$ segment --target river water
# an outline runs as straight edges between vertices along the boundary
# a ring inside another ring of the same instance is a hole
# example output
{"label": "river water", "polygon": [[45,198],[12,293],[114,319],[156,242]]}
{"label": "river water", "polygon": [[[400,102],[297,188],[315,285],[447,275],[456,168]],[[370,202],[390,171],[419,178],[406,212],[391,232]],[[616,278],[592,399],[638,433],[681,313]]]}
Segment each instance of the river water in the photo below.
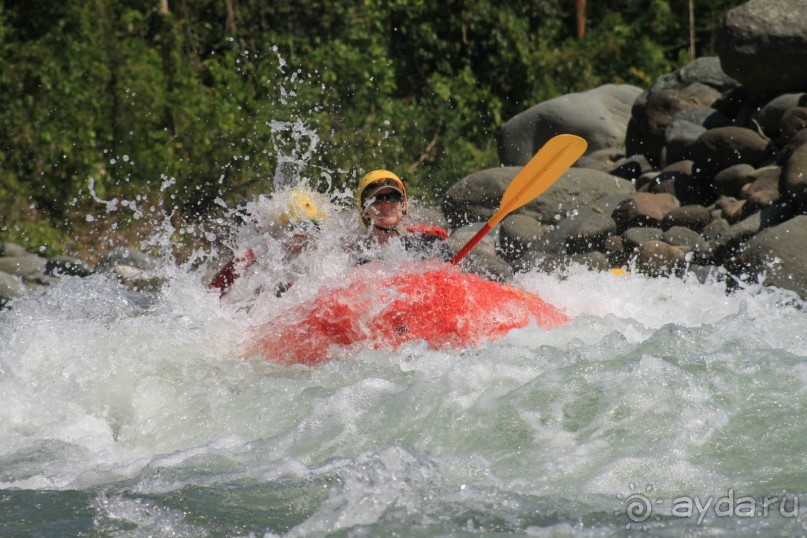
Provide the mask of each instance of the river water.
{"label": "river water", "polygon": [[563,274],[519,274],[516,283],[566,311],[573,321],[552,331],[528,326],[478,349],[436,351],[414,342],[394,352],[360,349],[316,367],[285,365],[239,354],[239,344],[254,315],[304,298],[291,294],[252,311],[226,302],[205,288],[201,271],[168,267],[161,292],[145,299],[108,277],[68,278],[0,313],[0,535],[5,536],[611,536],[805,536],[807,489],[807,316],[793,293],[753,286],[726,293],[724,282],[595,273],[576,267]]}

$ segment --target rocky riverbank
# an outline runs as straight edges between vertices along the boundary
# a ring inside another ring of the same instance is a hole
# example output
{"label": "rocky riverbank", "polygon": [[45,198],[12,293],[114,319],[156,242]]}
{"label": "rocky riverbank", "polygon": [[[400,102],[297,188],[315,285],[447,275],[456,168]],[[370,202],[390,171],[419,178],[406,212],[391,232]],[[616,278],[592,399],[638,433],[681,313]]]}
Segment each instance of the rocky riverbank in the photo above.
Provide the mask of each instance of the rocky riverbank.
{"label": "rocky riverbank", "polygon": [[[496,234],[489,235],[464,262],[465,268],[502,278],[529,269],[557,270],[571,263],[581,263],[597,271],[620,267],[665,279],[690,273],[719,275],[730,285],[744,281],[759,281],[807,296],[807,196],[807,5],[801,0],[753,0],[726,13],[717,36],[719,56],[698,59],[679,70],[660,77],[647,89],[624,85],[608,85],[542,102],[507,121],[498,138],[501,167],[474,172],[450,187],[436,208],[420,210],[419,218],[451,228],[451,242],[457,249],[494,213],[509,182],[548,138],[560,133],[575,133],[590,142],[587,154],[540,197],[505,219]],[[51,283],[61,275],[86,276],[95,272],[111,272],[133,289],[153,289],[160,284],[151,272],[152,262],[137,250],[121,248],[109,253],[91,268],[85,261],[67,257],[44,259],[13,244],[0,245],[0,304]]]}
{"label": "rocky riverbank", "polygon": [[807,295],[807,179],[807,4],[799,0],[753,0],[726,13],[717,36],[719,56],[698,59],[677,71],[658,78],[647,90],[625,85],[609,85],[539,103],[508,121],[498,137],[501,167],[472,173],[449,189],[440,206],[450,226],[463,234],[463,226],[491,217],[506,185],[548,138],[560,133],[578,134],[590,142],[588,153],[541,197],[504,220],[496,243],[477,253],[476,263],[492,272],[501,270],[503,259],[513,271],[537,266],[552,269],[576,261],[597,270],[623,266],[650,275],[667,277],[689,273],[723,275],[729,283],[759,281]]}

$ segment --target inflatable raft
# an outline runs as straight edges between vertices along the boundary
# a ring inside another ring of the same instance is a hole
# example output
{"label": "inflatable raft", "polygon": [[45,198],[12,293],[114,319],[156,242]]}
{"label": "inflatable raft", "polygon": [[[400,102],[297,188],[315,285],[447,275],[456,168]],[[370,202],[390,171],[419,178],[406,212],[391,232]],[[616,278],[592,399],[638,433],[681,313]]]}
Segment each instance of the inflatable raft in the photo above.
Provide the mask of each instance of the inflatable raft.
{"label": "inflatable raft", "polygon": [[358,347],[393,350],[404,343],[422,339],[433,349],[455,349],[473,347],[502,337],[513,329],[524,327],[533,322],[545,329],[553,328],[566,323],[568,319],[562,312],[535,295],[515,287],[485,279],[477,275],[465,273],[449,263],[425,270],[400,272],[390,275],[374,272],[367,266],[361,267],[350,281],[337,287],[323,289],[311,300],[282,313],[260,327],[248,347],[248,355],[259,354],[270,360],[288,363],[314,364],[339,356]]}

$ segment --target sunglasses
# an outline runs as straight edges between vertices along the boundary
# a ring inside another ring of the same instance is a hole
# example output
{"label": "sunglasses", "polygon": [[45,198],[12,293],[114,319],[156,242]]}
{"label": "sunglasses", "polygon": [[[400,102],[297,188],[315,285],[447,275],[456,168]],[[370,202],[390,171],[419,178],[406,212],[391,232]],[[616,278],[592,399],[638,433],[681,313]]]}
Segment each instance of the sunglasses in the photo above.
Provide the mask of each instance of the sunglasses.
{"label": "sunglasses", "polygon": [[388,202],[403,202],[403,197],[400,193],[396,192],[391,192],[384,194],[378,194],[373,197],[370,202],[371,205]]}

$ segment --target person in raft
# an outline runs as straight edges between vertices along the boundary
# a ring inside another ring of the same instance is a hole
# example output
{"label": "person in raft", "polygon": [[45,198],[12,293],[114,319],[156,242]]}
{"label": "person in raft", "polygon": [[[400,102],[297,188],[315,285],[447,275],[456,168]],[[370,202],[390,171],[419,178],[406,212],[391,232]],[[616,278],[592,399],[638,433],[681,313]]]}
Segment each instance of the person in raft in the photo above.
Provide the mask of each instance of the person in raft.
{"label": "person in raft", "polygon": [[[314,237],[322,224],[326,219],[325,213],[315,201],[317,194],[306,191],[291,193],[285,208],[278,217],[272,220],[268,227],[268,235],[280,242],[283,253],[281,264],[286,267],[302,253],[312,247]],[[221,298],[228,294],[236,281],[250,272],[257,270],[255,264],[259,256],[253,248],[248,248],[243,254],[232,258],[216,273],[209,285],[209,289],[218,289]],[[289,289],[293,283],[293,278],[289,273],[281,277],[274,291],[278,298]],[[253,292],[261,292],[260,287]]]}
{"label": "person in raft", "polygon": [[[357,197],[359,213],[362,224],[368,229],[369,235],[364,242],[364,247],[370,248],[374,245],[387,245],[393,240],[399,240],[406,251],[413,252],[420,258],[441,258],[447,261],[453,255],[445,241],[448,236],[447,231],[438,226],[407,224],[408,200],[406,190],[402,181],[396,174],[387,170],[380,169],[369,172],[361,179],[358,186]],[[370,261],[363,256],[358,263]]]}

